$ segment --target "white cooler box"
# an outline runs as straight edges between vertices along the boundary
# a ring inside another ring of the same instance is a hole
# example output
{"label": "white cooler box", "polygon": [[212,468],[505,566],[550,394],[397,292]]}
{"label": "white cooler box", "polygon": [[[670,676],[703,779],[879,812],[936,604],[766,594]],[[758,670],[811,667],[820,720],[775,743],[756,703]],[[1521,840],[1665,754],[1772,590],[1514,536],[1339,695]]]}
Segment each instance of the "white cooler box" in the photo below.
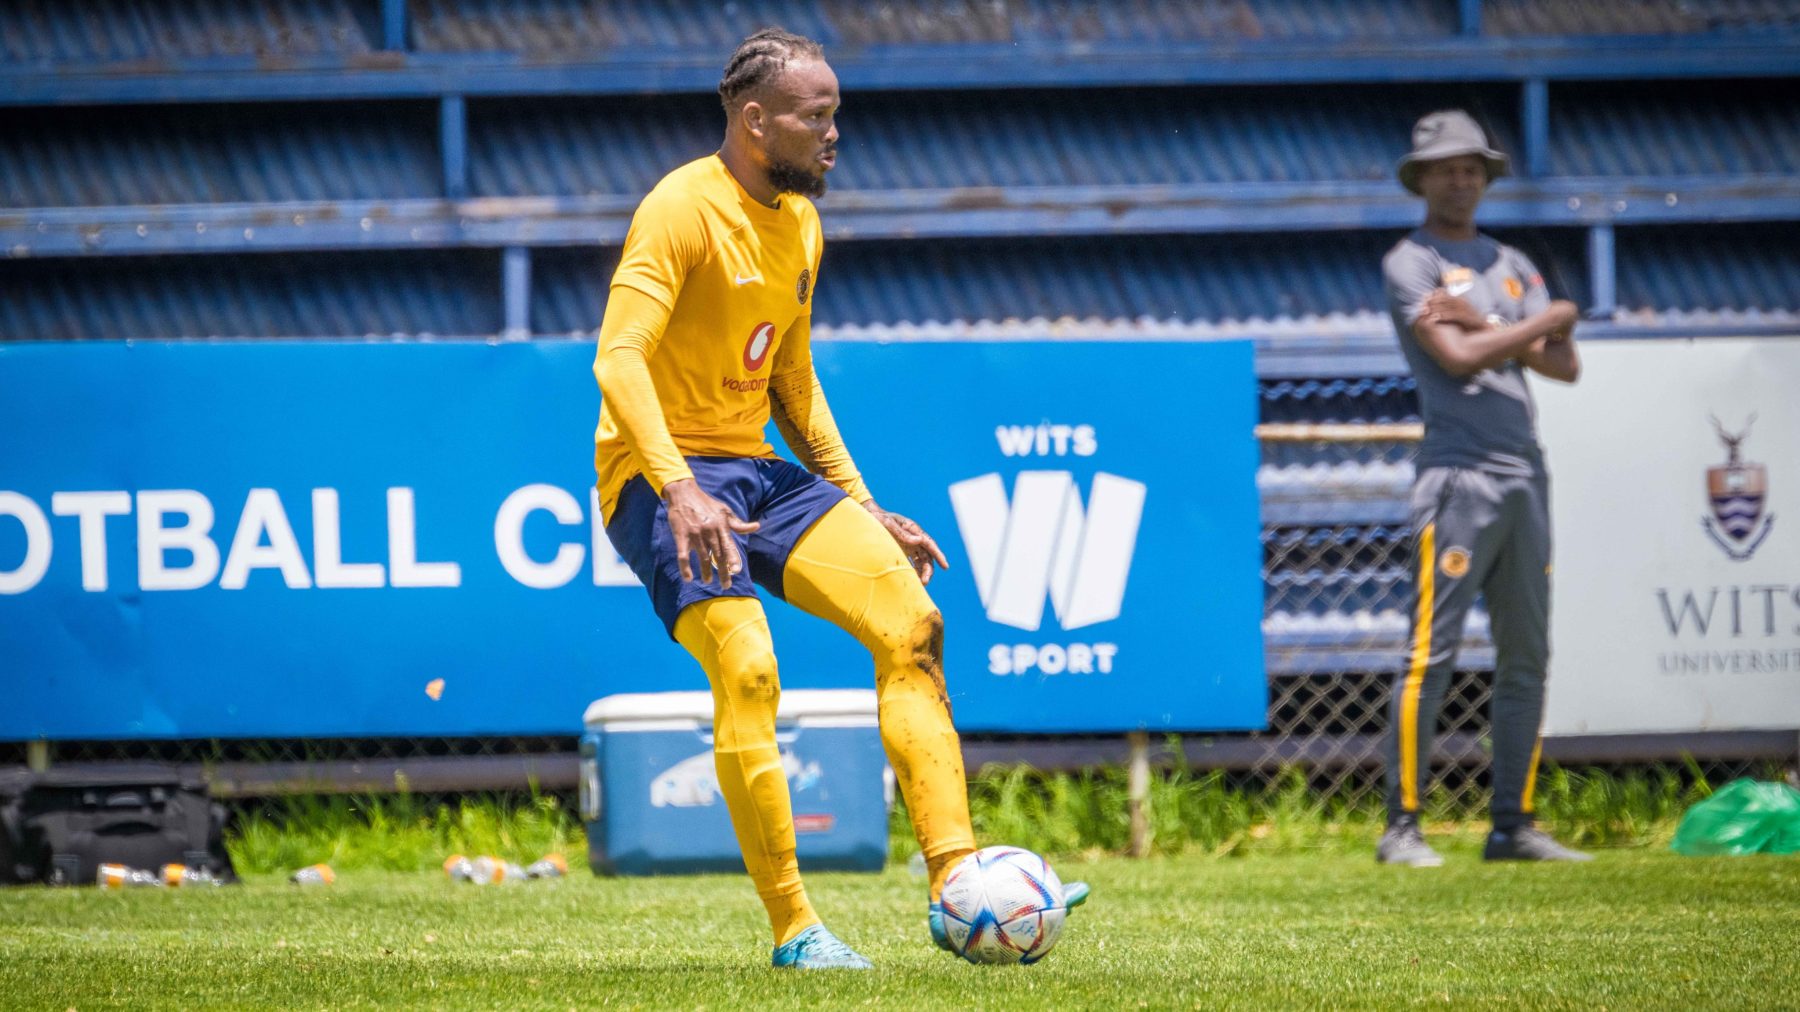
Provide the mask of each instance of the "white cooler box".
{"label": "white cooler box", "polygon": [[[717,781],[712,752],[712,698],[708,691],[609,695],[588,706],[581,746],[580,809],[588,830],[590,867],[598,874],[639,875],[743,870],[743,863]],[[778,710],[777,738],[792,800],[799,862],[803,869],[879,871],[886,862],[893,781],[880,740],[874,690],[784,690]]]}

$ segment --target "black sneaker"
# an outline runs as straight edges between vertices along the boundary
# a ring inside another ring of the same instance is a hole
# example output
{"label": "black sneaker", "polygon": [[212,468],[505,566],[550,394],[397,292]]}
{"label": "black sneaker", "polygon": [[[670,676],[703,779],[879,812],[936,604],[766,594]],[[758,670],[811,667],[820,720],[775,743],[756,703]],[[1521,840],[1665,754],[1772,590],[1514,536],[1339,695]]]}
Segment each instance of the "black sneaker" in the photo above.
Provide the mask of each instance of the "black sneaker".
{"label": "black sneaker", "polygon": [[1390,824],[1378,843],[1377,858],[1379,863],[1400,865],[1412,867],[1440,867],[1444,858],[1428,846],[1416,821],[1411,819],[1403,819]]}
{"label": "black sneaker", "polygon": [[1511,860],[1581,862],[1592,861],[1593,855],[1568,848],[1558,843],[1548,834],[1533,826],[1528,825],[1509,830],[1494,829],[1488,836],[1482,858],[1488,861]]}

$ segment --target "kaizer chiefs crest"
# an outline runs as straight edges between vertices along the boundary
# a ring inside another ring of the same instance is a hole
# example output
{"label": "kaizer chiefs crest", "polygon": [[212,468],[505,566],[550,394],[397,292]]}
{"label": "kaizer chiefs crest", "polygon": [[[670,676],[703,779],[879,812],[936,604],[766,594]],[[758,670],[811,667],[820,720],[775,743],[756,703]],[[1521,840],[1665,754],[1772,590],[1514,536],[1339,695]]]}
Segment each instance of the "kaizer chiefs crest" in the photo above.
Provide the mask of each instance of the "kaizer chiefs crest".
{"label": "kaizer chiefs crest", "polygon": [[1740,561],[1750,558],[1770,532],[1774,517],[1763,512],[1767,494],[1767,472],[1764,464],[1743,462],[1740,457],[1740,445],[1747,437],[1757,416],[1753,412],[1747,420],[1744,430],[1734,436],[1726,431],[1716,417],[1712,418],[1713,427],[1727,448],[1728,459],[1725,465],[1707,468],[1707,483],[1712,515],[1703,519],[1703,526],[1707,533],[1732,559]]}
{"label": "kaizer chiefs crest", "polygon": [[796,294],[800,305],[805,305],[810,294],[811,276],[810,269],[803,269],[798,278],[796,286]]}

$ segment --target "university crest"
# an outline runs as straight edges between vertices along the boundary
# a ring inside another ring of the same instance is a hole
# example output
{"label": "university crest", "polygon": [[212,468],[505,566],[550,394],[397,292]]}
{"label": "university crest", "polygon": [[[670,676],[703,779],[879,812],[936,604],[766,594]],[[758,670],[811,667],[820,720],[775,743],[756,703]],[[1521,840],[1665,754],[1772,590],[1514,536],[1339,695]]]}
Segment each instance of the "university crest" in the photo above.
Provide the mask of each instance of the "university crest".
{"label": "university crest", "polygon": [[1750,558],[1770,532],[1775,516],[1763,514],[1768,488],[1767,469],[1763,464],[1742,461],[1740,448],[1757,416],[1752,412],[1743,431],[1733,435],[1725,430],[1716,417],[1712,418],[1715,430],[1726,447],[1728,458],[1725,465],[1707,468],[1707,485],[1712,515],[1701,519],[1708,535],[1733,559],[1741,561]]}

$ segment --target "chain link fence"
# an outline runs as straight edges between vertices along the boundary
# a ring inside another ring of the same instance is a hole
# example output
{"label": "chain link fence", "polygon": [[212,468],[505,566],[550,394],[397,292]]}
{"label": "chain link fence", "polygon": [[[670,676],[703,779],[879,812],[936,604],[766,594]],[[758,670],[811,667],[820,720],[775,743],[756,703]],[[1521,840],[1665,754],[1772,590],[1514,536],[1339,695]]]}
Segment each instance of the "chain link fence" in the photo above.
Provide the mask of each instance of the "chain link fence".
{"label": "chain link fence", "polygon": [[[1264,397],[1272,406],[1258,430],[1263,450],[1258,480],[1263,500],[1263,625],[1270,698],[1267,730],[1253,739],[1265,746],[1251,768],[1261,774],[1301,767],[1320,803],[1362,808],[1381,798],[1382,739],[1387,728],[1390,687],[1404,659],[1412,606],[1411,533],[1407,507],[1416,434],[1401,404],[1388,411],[1370,410],[1369,398],[1396,391],[1375,382],[1306,382],[1265,386]],[[1453,769],[1457,804],[1473,801],[1460,795],[1480,789],[1469,767],[1484,764],[1476,744],[1487,733],[1485,709],[1491,693],[1491,655],[1482,636],[1471,635],[1444,702],[1435,767]],[[1317,401],[1360,400],[1357,422],[1336,421],[1351,413]],[[1309,412],[1280,408],[1314,400]]]}

